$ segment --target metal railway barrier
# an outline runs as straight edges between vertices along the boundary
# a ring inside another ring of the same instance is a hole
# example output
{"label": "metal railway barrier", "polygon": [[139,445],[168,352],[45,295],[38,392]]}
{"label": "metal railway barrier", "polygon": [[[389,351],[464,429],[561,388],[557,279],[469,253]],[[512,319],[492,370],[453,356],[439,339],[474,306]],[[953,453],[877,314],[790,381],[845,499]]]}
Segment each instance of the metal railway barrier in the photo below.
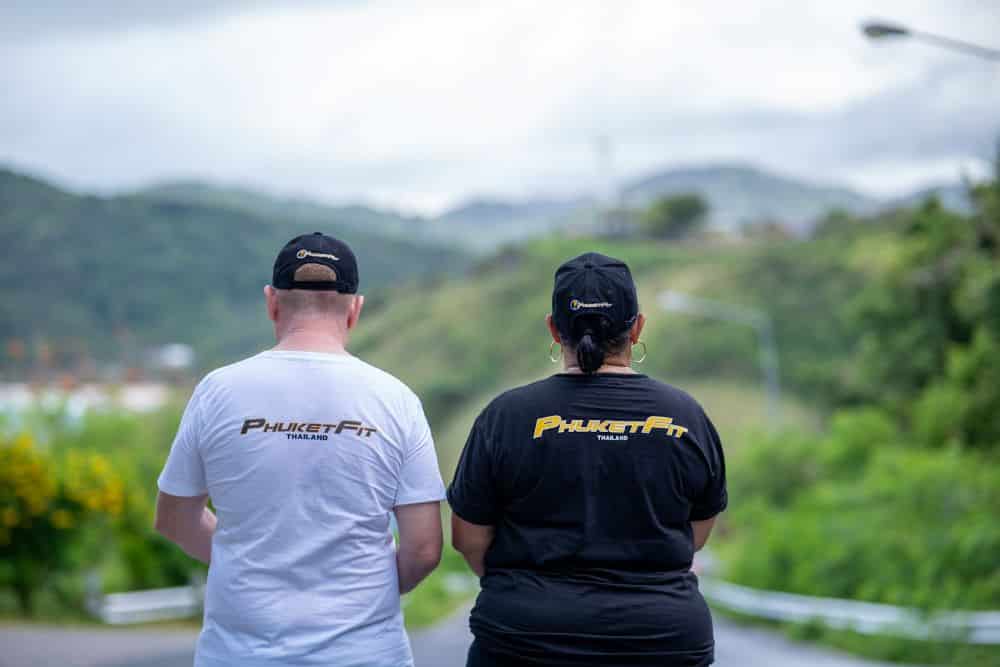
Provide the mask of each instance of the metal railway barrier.
{"label": "metal railway barrier", "polygon": [[709,577],[700,577],[700,588],[705,598],[713,605],[749,616],[770,620],[801,623],[816,622],[834,629],[850,630],[863,634],[878,634],[899,636],[921,640],[941,640],[980,644],[1000,644],[1000,611],[983,611],[975,612],[943,611],[928,615],[911,608],[841,599],[816,597],[748,588]]}

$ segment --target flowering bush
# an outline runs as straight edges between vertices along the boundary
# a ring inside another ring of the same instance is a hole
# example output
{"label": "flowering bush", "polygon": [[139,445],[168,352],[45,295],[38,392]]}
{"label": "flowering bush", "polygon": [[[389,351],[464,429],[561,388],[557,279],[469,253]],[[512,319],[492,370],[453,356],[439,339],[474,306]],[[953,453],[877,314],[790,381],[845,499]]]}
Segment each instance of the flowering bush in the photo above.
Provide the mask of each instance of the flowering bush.
{"label": "flowering bush", "polygon": [[0,560],[8,566],[0,570],[0,584],[14,590],[23,613],[31,615],[33,594],[54,571],[64,566],[70,549],[86,527],[101,519],[114,519],[122,513],[126,488],[106,458],[98,454],[69,452],[63,461],[58,461],[27,434],[8,438],[0,437]]}

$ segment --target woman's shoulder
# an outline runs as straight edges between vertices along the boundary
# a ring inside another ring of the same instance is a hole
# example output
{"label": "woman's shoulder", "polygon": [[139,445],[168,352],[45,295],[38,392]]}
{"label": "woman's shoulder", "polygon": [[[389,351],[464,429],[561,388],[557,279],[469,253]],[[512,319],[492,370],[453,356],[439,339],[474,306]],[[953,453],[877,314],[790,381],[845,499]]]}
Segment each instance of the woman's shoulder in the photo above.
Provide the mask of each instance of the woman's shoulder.
{"label": "woman's shoulder", "polygon": [[516,408],[537,403],[541,399],[552,395],[562,390],[557,386],[559,376],[554,375],[536,381],[511,388],[502,392],[490,401],[484,411]]}
{"label": "woman's shoulder", "polygon": [[559,390],[551,377],[505,390],[489,401],[479,414],[474,424],[473,429],[483,429],[490,431],[519,422],[531,412],[552,401],[555,394]]}
{"label": "woman's shoulder", "polygon": [[647,386],[649,390],[656,393],[663,401],[668,402],[673,406],[697,413],[704,413],[704,410],[699,401],[689,393],[679,386],[649,377]]}

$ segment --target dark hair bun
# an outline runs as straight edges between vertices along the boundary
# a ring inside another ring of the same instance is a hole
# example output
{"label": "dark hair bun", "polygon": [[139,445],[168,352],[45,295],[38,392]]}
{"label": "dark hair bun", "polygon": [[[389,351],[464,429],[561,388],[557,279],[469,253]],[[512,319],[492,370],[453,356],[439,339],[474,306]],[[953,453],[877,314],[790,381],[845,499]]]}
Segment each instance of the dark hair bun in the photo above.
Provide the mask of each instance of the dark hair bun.
{"label": "dark hair bun", "polygon": [[591,374],[595,372],[604,364],[607,354],[612,351],[616,352],[628,343],[628,330],[620,332],[613,332],[612,323],[605,317],[597,313],[578,317],[573,324],[573,329],[567,336],[564,332],[565,343],[576,350],[577,363],[582,372],[586,374]]}
{"label": "dark hair bun", "polygon": [[603,364],[605,357],[605,349],[595,339],[593,332],[588,329],[579,340],[576,347],[576,353],[578,364],[582,372],[588,374],[596,372]]}

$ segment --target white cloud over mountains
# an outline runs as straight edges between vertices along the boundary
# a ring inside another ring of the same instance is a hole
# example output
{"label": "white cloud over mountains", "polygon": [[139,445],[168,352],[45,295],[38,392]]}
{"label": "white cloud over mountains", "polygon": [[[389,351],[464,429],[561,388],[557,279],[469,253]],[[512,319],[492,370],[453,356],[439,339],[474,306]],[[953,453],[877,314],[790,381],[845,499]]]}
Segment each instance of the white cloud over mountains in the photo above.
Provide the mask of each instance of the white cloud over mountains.
{"label": "white cloud over mountains", "polygon": [[762,1],[741,3],[631,2],[377,3],[249,2],[113,3],[40,2],[0,10],[0,84],[9,93],[0,108],[0,159],[84,189],[120,190],[175,177],[197,177],[334,200],[363,200],[430,211],[475,193],[513,195],[588,192],[597,187],[596,137],[609,137],[619,179],[666,165],[707,161],[749,161],[807,179],[844,181],[870,191],[895,192],[936,179],[954,180],[960,169],[983,170],[1000,130],[1000,66],[910,41],[872,44],[859,35],[858,22],[873,15],[987,44],[997,39],[1000,6],[990,0],[807,3]]}

